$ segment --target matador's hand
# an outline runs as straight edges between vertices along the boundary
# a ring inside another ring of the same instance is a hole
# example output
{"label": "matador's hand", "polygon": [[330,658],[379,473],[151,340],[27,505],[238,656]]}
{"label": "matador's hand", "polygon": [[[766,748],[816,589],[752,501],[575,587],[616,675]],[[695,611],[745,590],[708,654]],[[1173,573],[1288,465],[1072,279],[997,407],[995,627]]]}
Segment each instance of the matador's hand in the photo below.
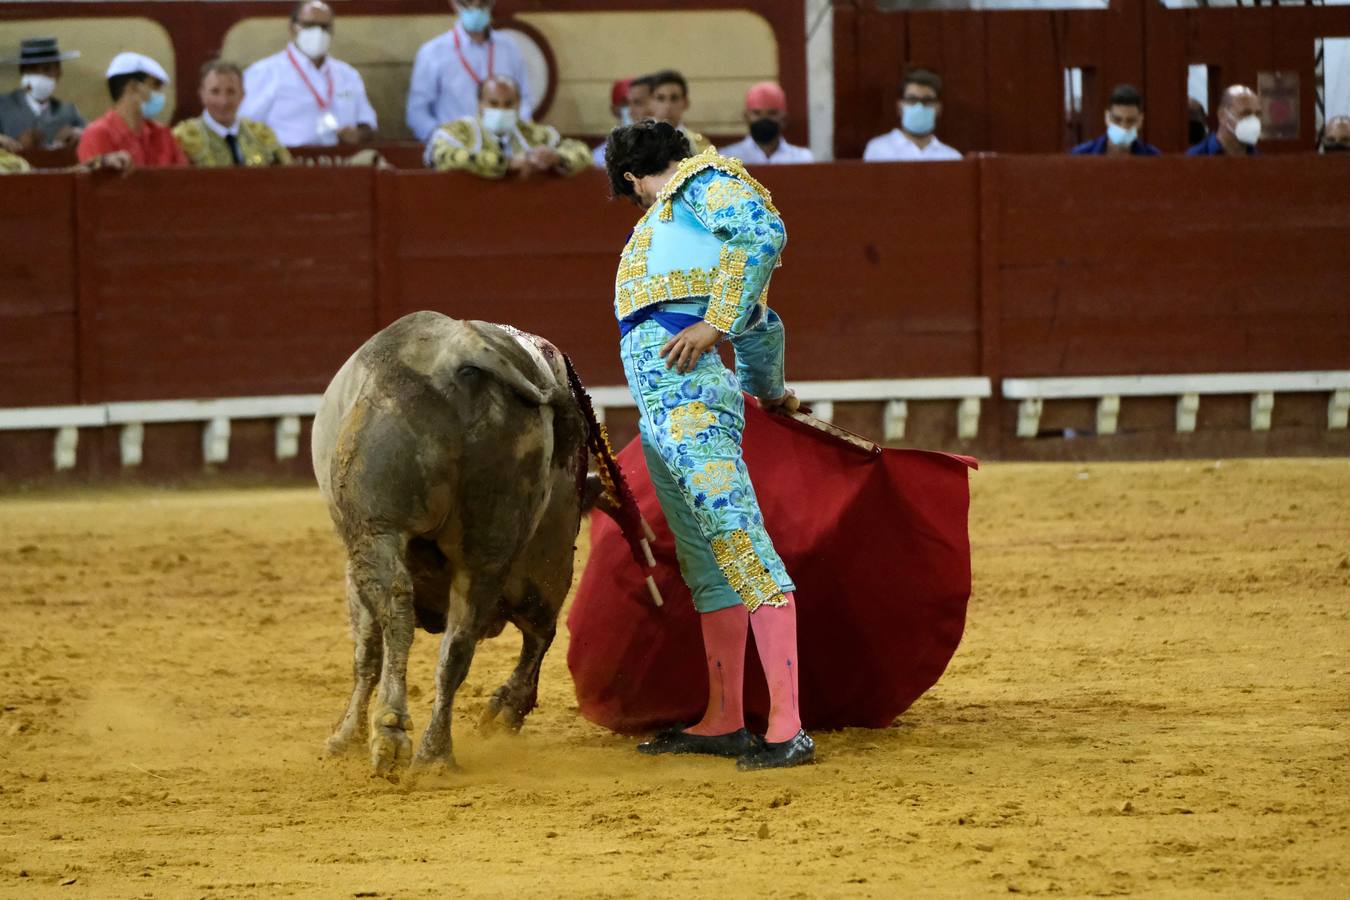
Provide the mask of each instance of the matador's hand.
{"label": "matador's hand", "polygon": [[778,398],[769,400],[761,399],[760,404],[761,408],[768,412],[783,415],[788,415],[798,410],[801,402],[790,388],[785,390],[784,394]]}
{"label": "matador's hand", "polygon": [[662,347],[660,354],[666,361],[667,369],[674,367],[681,374],[691,371],[703,354],[715,346],[723,336],[722,332],[704,321],[700,321],[684,329],[673,337]]}

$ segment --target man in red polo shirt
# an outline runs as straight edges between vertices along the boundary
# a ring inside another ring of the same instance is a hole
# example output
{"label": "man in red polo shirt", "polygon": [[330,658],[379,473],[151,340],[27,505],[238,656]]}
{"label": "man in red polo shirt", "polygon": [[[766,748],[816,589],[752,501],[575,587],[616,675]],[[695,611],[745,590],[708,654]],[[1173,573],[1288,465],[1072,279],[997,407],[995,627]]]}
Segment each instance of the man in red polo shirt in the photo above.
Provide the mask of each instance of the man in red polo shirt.
{"label": "man in red polo shirt", "polygon": [[169,128],[153,120],[165,107],[164,88],[171,79],[156,61],[143,54],[124,52],[114,57],[107,70],[106,77],[113,104],[109,111],[86,127],[76,152],[81,162],[112,152],[126,150],[135,166],[186,166],[188,161]]}

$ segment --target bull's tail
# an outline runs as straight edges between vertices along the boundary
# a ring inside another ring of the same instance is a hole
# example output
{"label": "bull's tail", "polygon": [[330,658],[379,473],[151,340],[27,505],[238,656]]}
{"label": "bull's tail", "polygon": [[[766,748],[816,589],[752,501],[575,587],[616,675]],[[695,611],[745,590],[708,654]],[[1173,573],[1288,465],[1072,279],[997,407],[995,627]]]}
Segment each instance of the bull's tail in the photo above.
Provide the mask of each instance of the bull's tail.
{"label": "bull's tail", "polygon": [[[597,471],[605,490],[600,505],[618,524],[636,563],[648,569],[655,569],[655,561],[650,545],[655,539],[654,533],[642,514],[617,461],[606,429],[596,416],[592,402],[570,358],[563,354],[572,394],[585,420],[587,431],[587,446],[595,460]],[[661,606],[663,601],[653,579],[649,574],[647,584],[655,605]]]}

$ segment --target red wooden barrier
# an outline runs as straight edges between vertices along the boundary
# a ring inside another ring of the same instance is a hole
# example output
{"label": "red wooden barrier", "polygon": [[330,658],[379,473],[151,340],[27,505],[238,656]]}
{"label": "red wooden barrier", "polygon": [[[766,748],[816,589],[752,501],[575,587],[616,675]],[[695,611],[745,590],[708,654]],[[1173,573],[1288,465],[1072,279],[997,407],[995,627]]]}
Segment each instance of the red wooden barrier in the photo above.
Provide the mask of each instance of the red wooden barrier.
{"label": "red wooden barrier", "polygon": [[81,351],[87,369],[80,401],[231,396],[321,391],[341,363],[377,326],[374,311],[373,172],[361,169],[268,170],[221,170],[208,173],[179,170],[146,171],[129,178],[97,179],[77,176],[88,189],[80,192],[82,318],[96,321]]}
{"label": "red wooden barrier", "polygon": [[0,193],[0,407],[11,406],[72,404],[78,401],[76,338],[76,281],[73,207],[74,185],[71,178],[57,175],[30,175],[5,178]]}
{"label": "red wooden barrier", "polygon": [[1345,303],[1350,244],[1350,194],[1332,193],[1335,180],[1350,175],[1350,161],[1312,157],[1280,157],[1260,160],[1259,169],[1243,165],[1244,160],[1165,160],[1161,166],[1095,158],[1072,161],[1041,157],[987,159],[998,185],[997,234],[1000,376],[1029,376],[1337,369],[1350,365],[1350,307]]}
{"label": "red wooden barrier", "polygon": [[[1116,160],[1055,157],[986,157],[942,164],[784,166],[759,169],[788,223],[789,243],[771,297],[789,325],[789,375],[794,381],[967,375],[1012,376],[1350,369],[1350,252],[1350,161],[1336,157]],[[416,308],[505,322],[546,335],[572,355],[590,384],[621,384],[610,298],[616,257],[639,211],[625,201],[612,202],[599,172],[565,180],[495,183],[460,175],[345,168],[138,172],[126,177],[105,174],[8,176],[0,204],[0,407],[319,392],[347,356],[378,327]],[[1014,425],[1008,409],[989,405],[978,450],[995,452]],[[841,406],[839,420],[872,431],[880,409]],[[954,403],[941,414],[937,442],[951,439]],[[50,434],[30,442],[32,460],[49,458]],[[1307,448],[1320,447],[1325,424],[1308,431]]]}

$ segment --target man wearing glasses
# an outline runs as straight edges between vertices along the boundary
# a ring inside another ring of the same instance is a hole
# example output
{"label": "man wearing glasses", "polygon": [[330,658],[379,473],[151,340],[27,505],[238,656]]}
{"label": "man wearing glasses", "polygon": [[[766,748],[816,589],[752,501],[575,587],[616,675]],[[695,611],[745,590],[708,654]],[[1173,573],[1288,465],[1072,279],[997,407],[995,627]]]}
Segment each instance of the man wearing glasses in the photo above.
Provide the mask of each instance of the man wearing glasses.
{"label": "man wearing glasses", "polygon": [[897,103],[899,123],[895,129],[869,141],[863,156],[865,162],[958,160],[962,158],[960,152],[938,140],[935,135],[936,124],[941,111],[942,79],[935,73],[925,69],[914,69],[907,72],[901,88],[901,97]]}
{"label": "man wearing glasses", "polygon": [[334,12],[323,0],[301,0],[292,9],[289,28],[291,40],[281,52],[254,63],[243,72],[243,102],[238,115],[267,124],[284,146],[358,144],[374,141],[377,117],[367,97],[363,79],[354,67],[328,55],[334,28]]}

